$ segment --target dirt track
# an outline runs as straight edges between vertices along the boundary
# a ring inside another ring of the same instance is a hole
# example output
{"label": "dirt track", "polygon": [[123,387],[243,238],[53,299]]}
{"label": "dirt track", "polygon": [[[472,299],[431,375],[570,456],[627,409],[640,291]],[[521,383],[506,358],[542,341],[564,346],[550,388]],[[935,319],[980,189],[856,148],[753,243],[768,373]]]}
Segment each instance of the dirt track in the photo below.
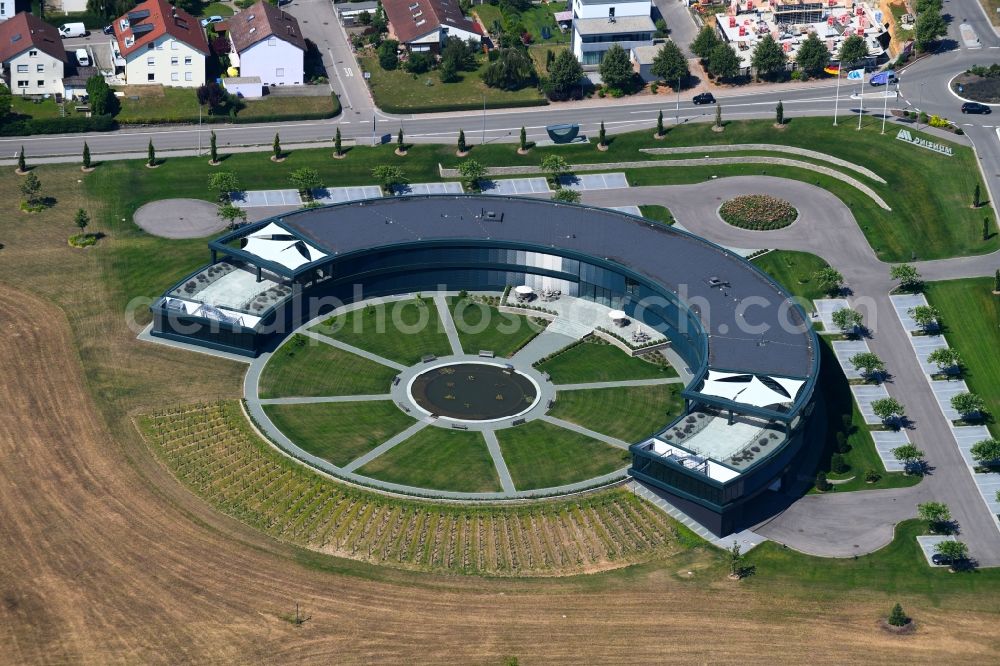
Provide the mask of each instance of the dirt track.
{"label": "dirt track", "polygon": [[[0,661],[15,663],[64,662],[280,662],[301,661],[498,663],[504,655],[517,655],[523,663],[562,661],[709,662],[800,661],[840,663],[887,660],[972,662],[991,654],[994,617],[925,608],[919,634],[901,639],[883,634],[874,624],[885,600],[847,599],[838,605],[806,601],[792,608],[769,595],[728,582],[713,573],[710,580],[682,580],[673,574],[681,563],[624,574],[551,581],[492,581],[410,574],[362,567],[322,557],[331,569],[349,569],[349,573],[322,571],[296,563],[312,557],[264,538],[214,513],[186,492],[146,455],[129,462],[92,406],[62,311],[25,294],[0,288],[0,548]],[[291,612],[297,599],[311,619],[298,630],[278,616]]]}

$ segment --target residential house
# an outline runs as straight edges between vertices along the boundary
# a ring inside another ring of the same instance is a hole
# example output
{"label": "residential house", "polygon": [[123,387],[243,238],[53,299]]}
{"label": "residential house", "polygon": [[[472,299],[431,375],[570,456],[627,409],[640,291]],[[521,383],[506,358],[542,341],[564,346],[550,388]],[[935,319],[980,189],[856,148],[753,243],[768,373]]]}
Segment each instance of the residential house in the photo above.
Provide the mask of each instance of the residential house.
{"label": "residential house", "polygon": [[21,12],[0,24],[0,60],[2,64],[4,80],[13,94],[31,95],[64,94],[63,79],[66,61],[66,52],[56,28],[27,12]]}
{"label": "residential house", "polygon": [[438,52],[443,41],[450,35],[465,40],[482,41],[482,29],[476,21],[464,15],[457,0],[383,0],[383,7],[387,18],[390,38],[394,39],[412,52],[430,51]]}
{"label": "residential house", "polygon": [[231,66],[239,68],[239,78],[258,77],[264,86],[300,85],[304,83],[304,58],[307,47],[296,19],[276,6],[262,0],[237,14],[228,21],[229,29],[228,35],[232,46],[230,57]]}
{"label": "residential house", "polygon": [[113,22],[114,34],[111,44],[117,74],[123,75],[126,84],[159,84],[176,87],[197,87],[206,83],[205,62],[209,49],[204,30],[198,20],[186,12],[171,5],[165,0],[147,0]]}
{"label": "residential house", "polygon": [[650,0],[572,0],[573,18],[573,36],[572,43],[573,53],[584,66],[598,66],[612,43],[619,43],[627,52],[634,47],[652,44],[656,29],[651,16],[652,4]]}
{"label": "residential house", "polygon": [[5,21],[15,15],[16,10],[14,0],[0,0],[0,21]]}

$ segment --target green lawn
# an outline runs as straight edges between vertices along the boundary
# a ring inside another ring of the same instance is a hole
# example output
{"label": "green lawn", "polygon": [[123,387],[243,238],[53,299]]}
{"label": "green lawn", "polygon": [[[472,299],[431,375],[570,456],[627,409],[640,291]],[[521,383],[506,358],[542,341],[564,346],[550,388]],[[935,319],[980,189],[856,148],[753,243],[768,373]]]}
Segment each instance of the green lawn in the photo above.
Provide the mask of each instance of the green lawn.
{"label": "green lawn", "polygon": [[264,410],[275,425],[288,437],[303,449],[338,466],[343,466],[373,449],[414,423],[413,419],[405,414],[390,400],[358,402],[264,405]]}
{"label": "green lawn", "polygon": [[996,421],[1000,413],[1000,296],[992,295],[993,277],[968,279],[928,283],[924,289],[929,303],[941,312],[945,336],[951,346],[959,351],[965,368],[965,378],[970,390],[984,398],[993,417],[989,427],[994,437],[1000,437],[1000,424]]}
{"label": "green lawn", "polygon": [[217,15],[225,17],[232,16],[234,11],[231,5],[226,4],[219,2],[212,2],[203,6],[197,16],[212,16]]}
{"label": "green lawn", "polygon": [[369,85],[376,104],[387,113],[412,113],[467,109],[482,109],[484,94],[487,107],[492,108],[546,103],[544,97],[536,88],[531,86],[515,91],[505,91],[485,86],[480,75],[486,64],[484,60],[476,72],[459,72],[459,80],[452,83],[442,83],[438,72],[433,70],[422,74],[409,74],[401,68],[393,71],[386,71],[380,66],[375,56],[359,57],[362,68],[371,74]]}
{"label": "green lawn", "polygon": [[497,436],[503,456],[515,486],[519,490],[546,488],[582,481],[626,467],[630,461],[630,455],[627,450],[612,447],[601,442],[543,421],[536,420],[521,426],[498,431]]}
{"label": "green lawn", "polygon": [[313,327],[315,331],[407,366],[417,363],[426,355],[446,356],[451,354],[451,348],[433,300],[428,298],[388,302],[384,305],[360,308],[332,317]]}
{"label": "green lawn", "polygon": [[826,298],[827,294],[813,277],[817,270],[830,266],[824,260],[810,253],[780,250],[769,252],[751,260],[755,265],[773,278],[799,299],[799,303],[809,312],[815,311],[812,300]]}
{"label": "green lawn", "polygon": [[[29,116],[33,118],[61,118],[60,107],[53,98],[36,100],[23,97],[16,95],[11,95],[11,113],[22,116]],[[74,115],[75,103],[68,102],[63,105],[66,111],[66,116]]]}
{"label": "green lawn", "polygon": [[548,372],[554,384],[565,384],[673,377],[677,376],[676,370],[668,366],[661,366],[629,355],[608,343],[587,341],[571,347],[537,366],[540,371]]}
{"label": "green lawn", "polygon": [[461,300],[455,296],[447,299],[463,349],[466,353],[475,354],[480,350],[492,350],[497,356],[508,357],[526,344],[542,330],[541,326],[532,322],[528,317],[500,312],[497,308],[469,300]]}
{"label": "green lawn", "polygon": [[671,213],[666,207],[657,205],[644,205],[639,207],[642,216],[650,220],[662,223],[667,226],[671,226],[676,222]]}
{"label": "green lawn", "polygon": [[[118,122],[125,124],[156,122],[197,122],[199,115],[199,106],[195,90],[188,88],[177,88],[155,85],[124,86],[124,96],[120,98],[121,108],[117,118]],[[303,116],[326,114],[331,117],[340,111],[340,106],[334,95],[301,97],[268,96],[258,100],[244,100],[245,108],[237,112],[240,119],[264,118],[293,119]]]}
{"label": "green lawn", "polygon": [[501,490],[498,477],[484,439],[479,432],[449,430],[429,426],[357,470],[359,474],[389,482],[414,486],[422,488],[466,492],[488,492]]}
{"label": "green lawn", "polygon": [[679,395],[682,384],[662,385],[564,391],[558,393],[555,405],[550,412],[552,416],[572,422],[594,431],[631,443],[652,434],[658,429],[666,425],[681,412],[683,402]]}
{"label": "green lawn", "polygon": [[268,362],[260,378],[260,398],[310,396],[371,395],[388,393],[392,379],[396,373],[393,369],[365,359],[302,335],[297,334],[279,348]]}
{"label": "green lawn", "polygon": [[[554,2],[546,4],[534,5],[519,15],[519,21],[526,31],[531,34],[533,44],[569,44],[571,37],[570,31],[562,34],[554,18],[554,13],[566,10],[565,4]],[[472,11],[477,14],[488,31],[495,36],[494,22],[504,23],[501,12],[497,6],[483,4],[475,7]],[[544,26],[549,26],[551,34],[549,40],[542,39],[541,31]]]}

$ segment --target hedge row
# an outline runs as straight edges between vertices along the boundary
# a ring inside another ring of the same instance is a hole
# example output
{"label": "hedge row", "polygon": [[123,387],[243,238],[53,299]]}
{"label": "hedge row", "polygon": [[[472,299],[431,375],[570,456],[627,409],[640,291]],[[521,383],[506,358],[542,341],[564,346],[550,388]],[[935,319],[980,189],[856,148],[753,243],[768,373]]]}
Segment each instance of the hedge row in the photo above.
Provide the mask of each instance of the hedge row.
{"label": "hedge row", "polygon": [[72,116],[60,118],[18,119],[0,123],[0,136],[23,136],[43,134],[53,134],[87,132],[103,132],[118,129],[118,124],[113,117],[105,115],[92,117]]}
{"label": "hedge row", "polygon": [[[454,111],[479,110],[483,108],[481,103],[470,103],[468,104],[426,105],[420,106],[384,104],[379,107],[383,112],[397,114],[411,114],[434,113]],[[547,99],[503,102],[487,102],[486,109],[499,109],[525,107],[544,106],[550,104]]]}

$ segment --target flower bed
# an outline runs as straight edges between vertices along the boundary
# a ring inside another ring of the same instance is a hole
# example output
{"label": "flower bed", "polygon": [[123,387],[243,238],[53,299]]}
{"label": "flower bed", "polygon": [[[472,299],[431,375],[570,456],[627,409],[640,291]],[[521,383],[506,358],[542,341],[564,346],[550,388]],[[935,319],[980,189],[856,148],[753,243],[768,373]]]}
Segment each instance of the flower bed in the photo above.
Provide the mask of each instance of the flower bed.
{"label": "flower bed", "polygon": [[767,195],[745,195],[737,197],[726,202],[720,207],[719,214],[726,223],[740,228],[754,230],[774,230],[789,226],[798,217],[798,211],[787,201]]}

